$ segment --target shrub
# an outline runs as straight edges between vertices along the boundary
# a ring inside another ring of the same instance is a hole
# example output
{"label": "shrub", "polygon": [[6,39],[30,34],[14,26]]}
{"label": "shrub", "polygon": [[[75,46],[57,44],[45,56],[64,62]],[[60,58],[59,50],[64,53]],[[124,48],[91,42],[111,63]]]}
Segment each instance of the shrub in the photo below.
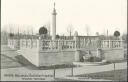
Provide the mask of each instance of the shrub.
{"label": "shrub", "polygon": [[98,62],[102,61],[102,59],[98,57],[91,57],[87,60],[90,62]]}
{"label": "shrub", "polygon": [[80,62],[84,62],[84,60],[82,56],[80,59]]}
{"label": "shrub", "polygon": [[114,34],[115,37],[119,37],[120,36],[120,32],[119,31],[115,31]]}
{"label": "shrub", "polygon": [[10,37],[14,37],[14,34],[12,33],[9,34]]}
{"label": "shrub", "polygon": [[47,34],[47,30],[44,26],[39,29],[39,33],[40,35],[43,34]]}
{"label": "shrub", "polygon": [[59,39],[61,37],[58,35],[56,35],[56,38]]}

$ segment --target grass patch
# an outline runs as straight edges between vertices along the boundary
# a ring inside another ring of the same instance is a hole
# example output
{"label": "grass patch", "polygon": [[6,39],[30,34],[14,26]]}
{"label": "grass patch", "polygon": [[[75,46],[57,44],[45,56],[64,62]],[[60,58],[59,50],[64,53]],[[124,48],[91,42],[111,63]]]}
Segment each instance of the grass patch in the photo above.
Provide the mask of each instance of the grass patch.
{"label": "grass patch", "polygon": [[11,68],[15,68],[23,66],[20,64],[14,59],[5,55],[1,54],[0,57],[1,55],[1,69]]}
{"label": "grass patch", "polygon": [[93,79],[105,79],[110,80],[123,81],[127,81],[127,69],[123,69],[119,70],[115,70],[115,73],[113,69],[113,71],[108,71],[95,73],[85,74],[79,75],[75,75],[78,77],[89,77]]}

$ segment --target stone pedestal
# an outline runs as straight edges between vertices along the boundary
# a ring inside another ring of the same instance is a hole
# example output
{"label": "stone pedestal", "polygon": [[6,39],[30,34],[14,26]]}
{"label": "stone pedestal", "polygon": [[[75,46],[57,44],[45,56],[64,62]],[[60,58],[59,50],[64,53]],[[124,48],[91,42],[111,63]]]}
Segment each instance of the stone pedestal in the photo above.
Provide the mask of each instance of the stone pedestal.
{"label": "stone pedestal", "polygon": [[101,49],[97,49],[97,53],[96,57],[102,58],[101,57]]}
{"label": "stone pedestal", "polygon": [[75,53],[75,62],[79,62],[80,60],[80,50],[76,50]]}

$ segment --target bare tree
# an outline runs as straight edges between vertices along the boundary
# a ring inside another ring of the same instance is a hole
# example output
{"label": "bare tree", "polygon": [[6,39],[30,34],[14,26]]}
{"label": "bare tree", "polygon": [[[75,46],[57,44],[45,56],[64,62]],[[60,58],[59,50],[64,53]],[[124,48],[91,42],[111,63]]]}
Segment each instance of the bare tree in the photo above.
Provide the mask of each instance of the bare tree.
{"label": "bare tree", "polygon": [[23,34],[23,38],[26,38],[26,31],[24,29]]}
{"label": "bare tree", "polygon": [[99,32],[96,32],[96,36],[99,36]]}
{"label": "bare tree", "polygon": [[9,32],[12,33],[13,33],[13,29],[12,24],[10,24],[8,25],[9,29]]}
{"label": "bare tree", "polygon": [[31,27],[31,34],[33,35],[34,34],[33,31],[33,27]]}
{"label": "bare tree", "polygon": [[46,27],[48,31],[48,35],[50,35],[50,22],[49,22],[44,26]]}
{"label": "bare tree", "polygon": [[5,31],[5,32],[9,33],[10,29],[9,31],[9,27],[6,23],[6,25],[4,25],[1,27],[1,31]]}
{"label": "bare tree", "polygon": [[67,33],[68,31],[69,36],[71,36],[74,30],[73,25],[71,24],[69,24],[67,28]]}
{"label": "bare tree", "polygon": [[126,44],[127,42],[127,37],[128,39],[127,33],[123,33],[122,38],[123,39]]}

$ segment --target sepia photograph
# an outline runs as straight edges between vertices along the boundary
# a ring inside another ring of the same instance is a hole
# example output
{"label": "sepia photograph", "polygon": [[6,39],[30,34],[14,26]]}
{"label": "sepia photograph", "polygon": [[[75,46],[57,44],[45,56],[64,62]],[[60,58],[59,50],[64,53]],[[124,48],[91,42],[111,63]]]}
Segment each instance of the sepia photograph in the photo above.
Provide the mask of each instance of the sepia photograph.
{"label": "sepia photograph", "polygon": [[0,68],[1,74],[0,81],[86,81],[111,81],[116,82],[125,81],[127,82],[127,37],[128,39],[127,32],[127,0],[1,0],[1,49],[0,58],[1,64]]}

